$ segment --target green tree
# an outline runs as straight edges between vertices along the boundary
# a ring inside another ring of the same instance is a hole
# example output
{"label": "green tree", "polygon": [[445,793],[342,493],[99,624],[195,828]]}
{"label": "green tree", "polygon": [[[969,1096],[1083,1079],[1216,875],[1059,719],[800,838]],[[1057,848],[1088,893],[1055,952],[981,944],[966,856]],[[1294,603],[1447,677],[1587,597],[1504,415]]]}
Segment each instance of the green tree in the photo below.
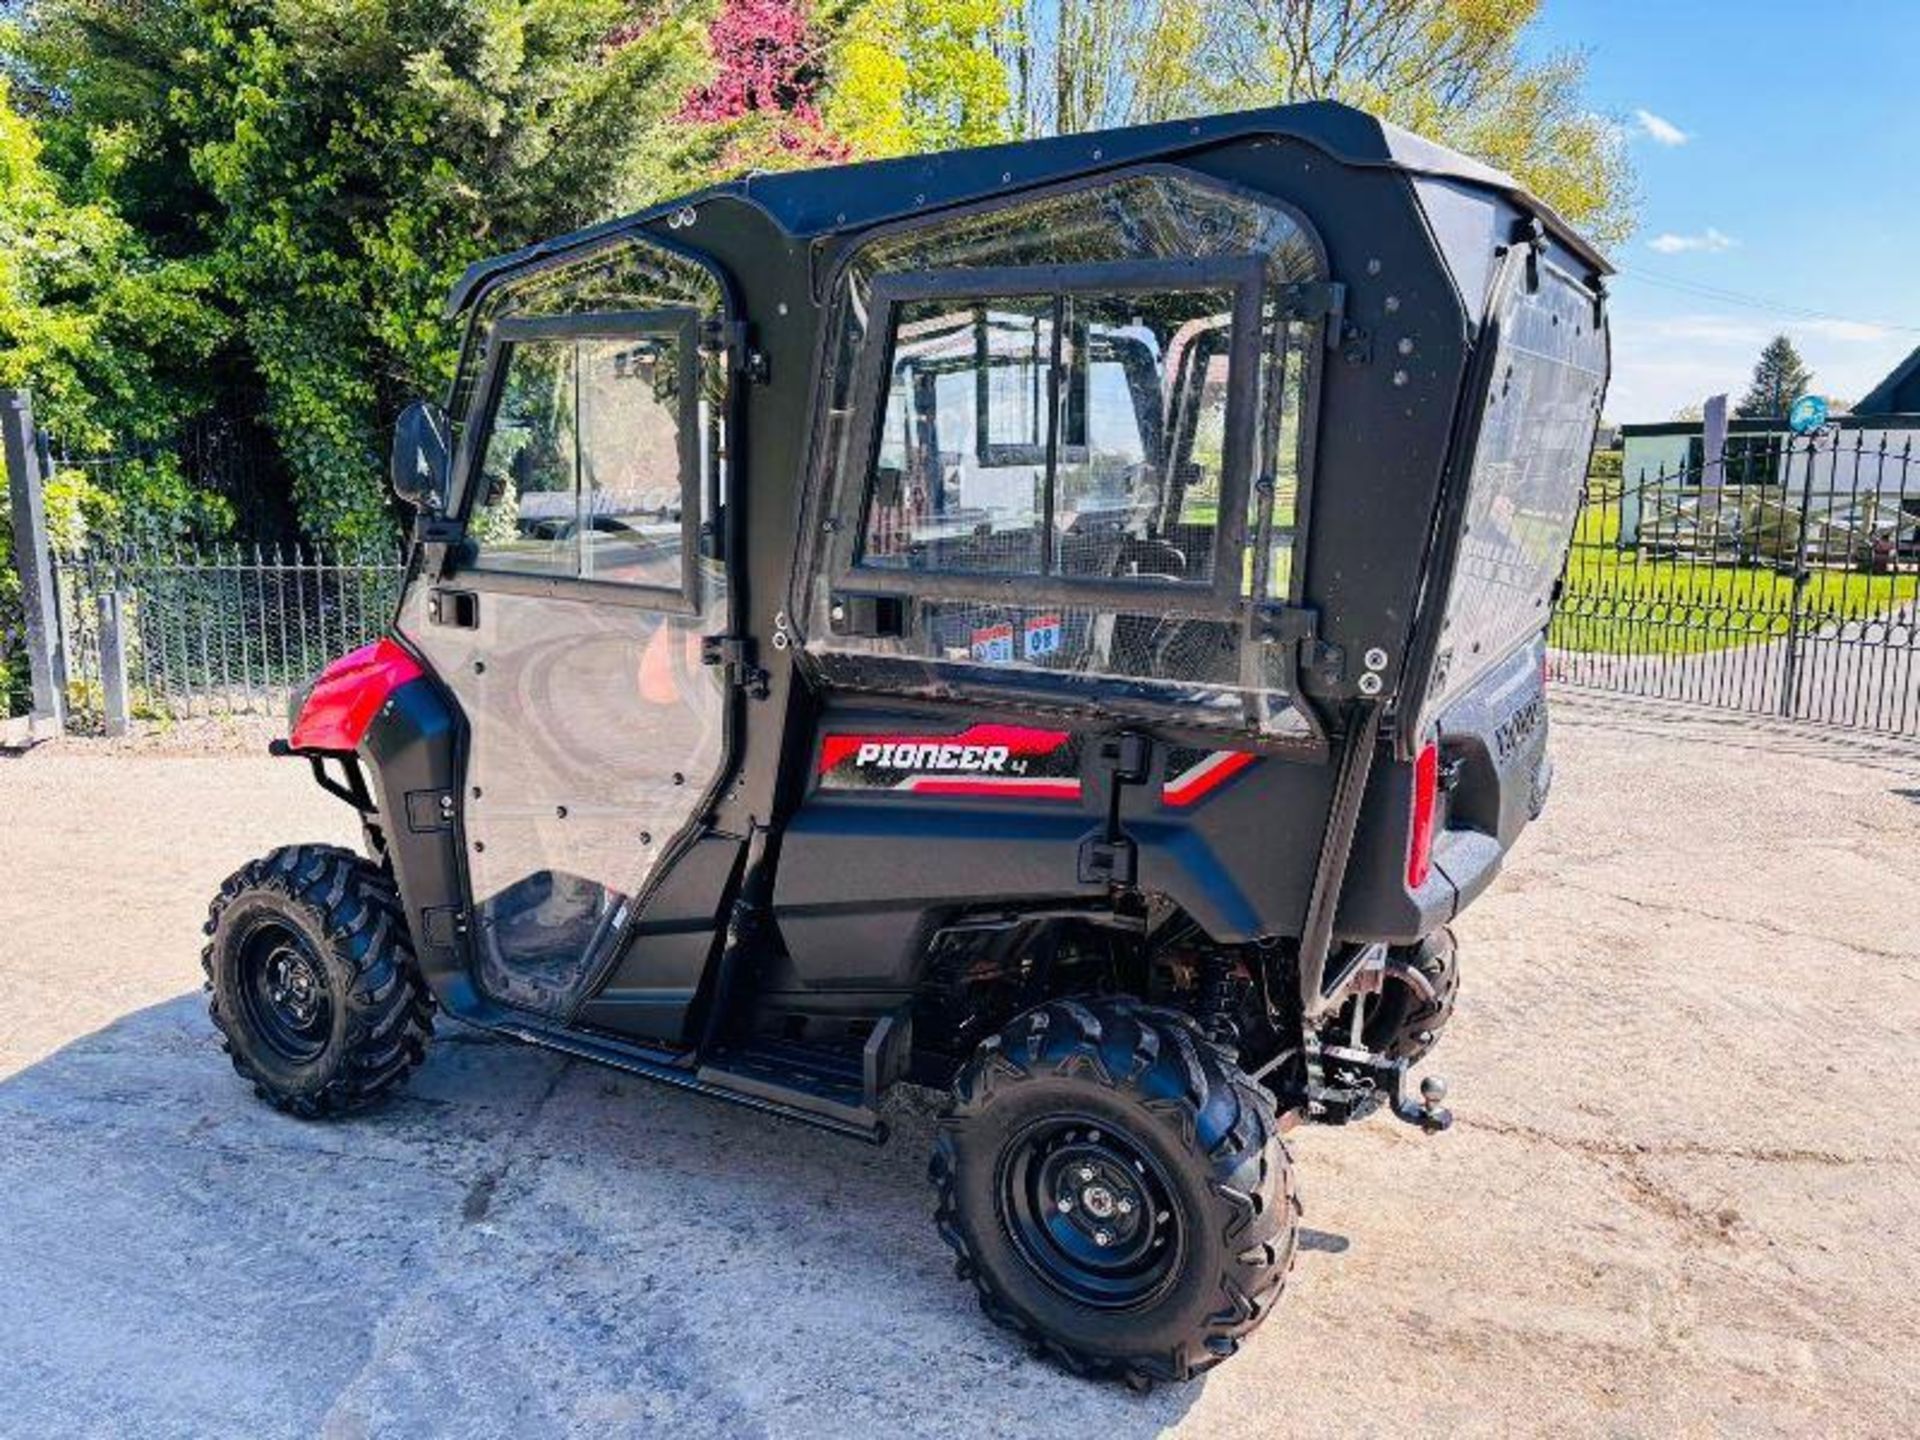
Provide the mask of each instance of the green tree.
{"label": "green tree", "polygon": [[[75,184],[63,184],[48,165],[39,126],[15,101],[11,80],[0,73],[0,387],[32,390],[38,419],[70,453],[97,454],[162,440],[209,397],[195,375],[229,334],[226,318],[210,300],[214,280],[203,262],[160,259],[117,211],[108,193],[132,146],[125,131],[98,128],[85,137],[85,163]],[[64,473],[57,496],[71,517],[113,532],[130,513],[164,529],[222,528],[227,518],[218,500],[191,492],[174,463],[164,458],[112,467],[110,488],[90,484],[79,469]]]}
{"label": "green tree", "polygon": [[996,48],[1010,24],[1009,0],[866,0],[835,19],[823,120],[855,156],[882,157],[995,142],[1010,137],[1012,116],[1009,72]]}
{"label": "green tree", "polygon": [[1066,134],[1110,126],[1149,122],[1202,111],[1210,104],[1198,71],[1214,33],[1211,7],[1198,0],[1083,0],[1062,5],[1051,0],[1008,0],[1009,10],[997,48],[1007,72],[1014,125],[1022,136]]}
{"label": "green tree", "polygon": [[1814,377],[1787,335],[1779,334],[1767,343],[1756,363],[1749,389],[1735,407],[1735,414],[1744,417],[1784,417],[1793,401],[1808,391]]}
{"label": "green tree", "polygon": [[1529,60],[1521,47],[1540,0],[1376,0],[1333,5],[1312,0],[1087,0],[1065,4],[1012,0],[1016,9],[1003,50],[1015,91],[1015,116],[1024,134],[1062,133],[1231,108],[1322,99],[1341,100],[1503,168],[1604,245],[1621,242],[1633,227],[1632,173],[1619,125],[1593,112],[1583,98],[1584,60],[1570,53]]}
{"label": "green tree", "polygon": [[43,0],[16,51],[50,98],[49,117],[69,155],[73,134],[102,127],[140,136],[141,164],[126,167],[123,203],[160,242],[193,257],[216,280],[291,472],[303,528],[331,540],[363,540],[388,533],[393,520],[382,486],[385,423],[406,397],[438,390],[449,373],[455,337],[439,313],[447,288],[469,262],[660,196],[684,183],[687,148],[673,121],[705,67],[702,16],[677,8],[646,12],[625,0]]}

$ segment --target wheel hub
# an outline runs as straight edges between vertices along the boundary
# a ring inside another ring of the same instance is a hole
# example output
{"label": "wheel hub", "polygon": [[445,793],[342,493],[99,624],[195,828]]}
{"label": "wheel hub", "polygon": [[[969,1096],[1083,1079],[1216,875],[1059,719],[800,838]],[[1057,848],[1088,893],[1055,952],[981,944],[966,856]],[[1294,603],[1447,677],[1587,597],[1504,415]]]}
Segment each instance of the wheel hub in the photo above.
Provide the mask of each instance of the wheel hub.
{"label": "wheel hub", "polygon": [[1028,1127],[1004,1151],[1001,1172],[1002,1211],[1009,1232],[1024,1260],[1050,1284],[1077,1301],[1102,1308],[1119,1308],[1146,1303],[1169,1281],[1183,1246],[1168,1182],[1142,1148],[1107,1127],[1064,1119]]}
{"label": "wheel hub", "polygon": [[318,1010],[320,995],[319,979],[307,958],[286,946],[275,950],[269,963],[268,982],[268,996],[276,1008],[297,1027],[310,1026]]}
{"label": "wheel hub", "polygon": [[283,1060],[305,1064],[322,1055],[332,1035],[333,1002],[324,971],[306,936],[278,919],[265,918],[257,921],[239,942],[239,998],[251,1031]]}

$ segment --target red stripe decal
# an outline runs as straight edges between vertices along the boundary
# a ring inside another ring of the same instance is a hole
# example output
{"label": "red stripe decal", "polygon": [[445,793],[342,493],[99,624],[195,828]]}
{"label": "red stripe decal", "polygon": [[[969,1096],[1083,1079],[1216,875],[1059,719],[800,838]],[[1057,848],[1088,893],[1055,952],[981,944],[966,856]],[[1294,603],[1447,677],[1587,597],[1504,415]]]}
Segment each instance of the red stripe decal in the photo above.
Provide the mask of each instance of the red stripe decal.
{"label": "red stripe decal", "polygon": [[1018,796],[1059,800],[1078,800],[1083,792],[1079,780],[1012,777],[1001,779],[964,779],[919,775],[897,788],[920,794],[943,796],[965,796],[1003,798]]}
{"label": "red stripe decal", "polygon": [[1163,789],[1163,799],[1169,806],[1183,807],[1193,804],[1254,763],[1258,757],[1250,753],[1233,751],[1217,751],[1166,784]]}

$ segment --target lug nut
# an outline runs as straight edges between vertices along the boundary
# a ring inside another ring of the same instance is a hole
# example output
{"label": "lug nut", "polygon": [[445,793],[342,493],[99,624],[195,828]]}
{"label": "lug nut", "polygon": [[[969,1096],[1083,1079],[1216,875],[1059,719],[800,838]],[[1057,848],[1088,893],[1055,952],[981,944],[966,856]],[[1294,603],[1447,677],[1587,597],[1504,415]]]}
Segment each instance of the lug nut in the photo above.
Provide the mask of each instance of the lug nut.
{"label": "lug nut", "polygon": [[1095,1172],[1093,1168],[1089,1166],[1082,1166],[1078,1172],[1078,1178],[1083,1182],[1092,1180],[1095,1176]]}
{"label": "lug nut", "polygon": [[1123,1197],[1117,1200],[1115,1207],[1117,1213],[1124,1216],[1132,1213],[1134,1207],[1132,1201]]}
{"label": "lug nut", "polygon": [[1058,1209],[1062,1212],[1070,1212],[1073,1208],[1073,1200],[1069,1197],[1062,1196],[1057,1203]]}
{"label": "lug nut", "polygon": [[1112,1242],[1113,1237],[1111,1232],[1103,1229],[1096,1232],[1094,1237],[1096,1245],[1103,1247],[1109,1246]]}

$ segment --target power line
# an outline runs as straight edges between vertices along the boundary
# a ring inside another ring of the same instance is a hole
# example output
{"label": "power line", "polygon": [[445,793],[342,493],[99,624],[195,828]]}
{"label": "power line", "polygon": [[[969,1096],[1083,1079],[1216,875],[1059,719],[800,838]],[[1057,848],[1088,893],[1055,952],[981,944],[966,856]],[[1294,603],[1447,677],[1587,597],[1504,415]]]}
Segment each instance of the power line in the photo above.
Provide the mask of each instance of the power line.
{"label": "power line", "polygon": [[1743,292],[1703,283],[1658,275],[1636,268],[1620,266],[1620,273],[1640,282],[1707,299],[1804,320],[1821,320],[1898,332],[1920,334],[1920,326],[1887,321],[1869,321],[1812,308],[1792,305]]}

